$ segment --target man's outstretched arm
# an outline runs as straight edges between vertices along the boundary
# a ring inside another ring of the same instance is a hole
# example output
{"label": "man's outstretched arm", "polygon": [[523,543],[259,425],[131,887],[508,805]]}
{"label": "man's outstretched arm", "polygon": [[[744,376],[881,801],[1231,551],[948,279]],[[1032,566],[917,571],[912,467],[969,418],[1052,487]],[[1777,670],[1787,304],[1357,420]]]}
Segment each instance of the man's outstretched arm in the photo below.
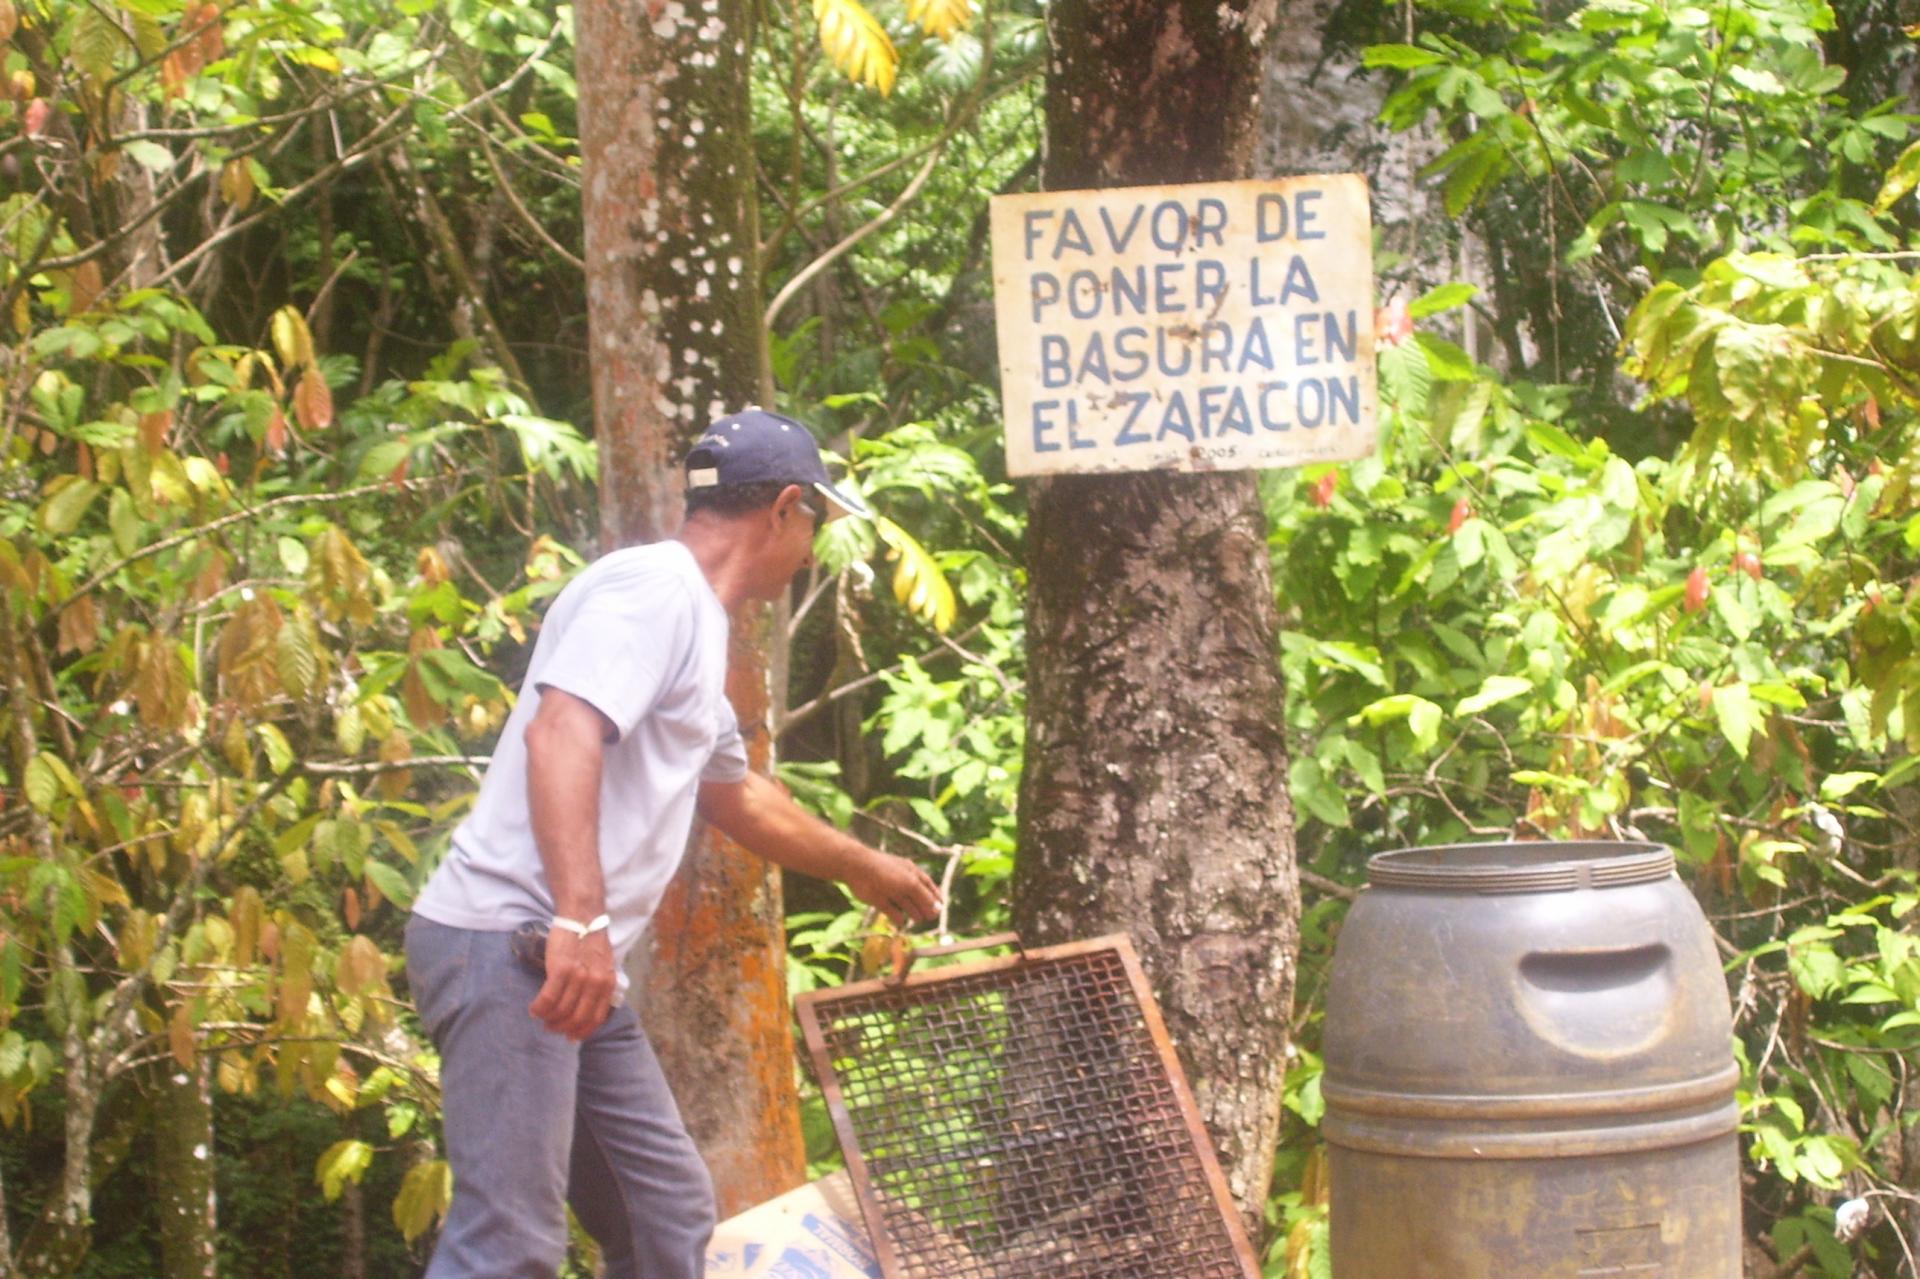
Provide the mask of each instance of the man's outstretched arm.
{"label": "man's outstretched arm", "polygon": [[857,897],[883,912],[897,925],[936,918],[940,907],[939,890],[929,875],[910,860],[878,851],[803,810],[778,784],[760,774],[749,774],[743,782],[701,784],[698,805],[701,816],[746,848],[786,868],[846,884]]}

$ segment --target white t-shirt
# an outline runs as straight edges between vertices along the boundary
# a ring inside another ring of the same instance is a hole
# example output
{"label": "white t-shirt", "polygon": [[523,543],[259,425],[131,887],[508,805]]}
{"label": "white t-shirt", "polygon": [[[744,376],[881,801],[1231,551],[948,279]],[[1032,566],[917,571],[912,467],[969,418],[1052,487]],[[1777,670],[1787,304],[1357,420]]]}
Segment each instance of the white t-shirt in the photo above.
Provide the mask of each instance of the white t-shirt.
{"label": "white t-shirt", "polygon": [[616,551],[597,560],[562,591],[546,615],[515,709],[501,734],[474,808],[454,832],[451,850],[416,900],[414,911],[441,924],[484,931],[509,931],[525,921],[551,919],[555,908],[530,821],[525,728],[537,712],[543,688],[556,688],[590,702],[612,722],[619,737],[604,746],[598,838],[611,940],[624,991],[624,958],[650,920],[686,848],[699,782],[744,780],[749,766],[734,714],[725,694],[728,616],[687,548],[676,540]]}

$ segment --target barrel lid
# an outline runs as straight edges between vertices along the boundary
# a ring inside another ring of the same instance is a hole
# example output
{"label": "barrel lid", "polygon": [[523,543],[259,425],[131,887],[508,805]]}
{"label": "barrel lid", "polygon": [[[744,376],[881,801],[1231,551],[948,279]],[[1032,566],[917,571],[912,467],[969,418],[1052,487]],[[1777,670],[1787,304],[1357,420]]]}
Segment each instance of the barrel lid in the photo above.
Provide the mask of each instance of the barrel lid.
{"label": "barrel lid", "polygon": [[1372,886],[1461,893],[1504,894],[1607,888],[1662,881],[1673,875],[1675,863],[1671,851],[1659,844],[1597,841],[1560,842],[1541,841],[1455,845],[1409,849],[1379,854],[1369,859],[1369,882]]}

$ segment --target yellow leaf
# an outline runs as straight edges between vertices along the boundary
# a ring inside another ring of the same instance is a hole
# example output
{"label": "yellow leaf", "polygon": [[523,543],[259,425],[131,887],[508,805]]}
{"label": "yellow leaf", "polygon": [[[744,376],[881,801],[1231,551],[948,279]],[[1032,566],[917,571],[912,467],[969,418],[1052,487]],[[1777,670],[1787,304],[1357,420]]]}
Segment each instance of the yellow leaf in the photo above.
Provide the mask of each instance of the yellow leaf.
{"label": "yellow leaf", "polygon": [[[447,720],[447,710],[432,694],[422,673],[422,655],[442,647],[437,631],[432,626],[417,627],[412,635],[409,646],[410,654],[406,672],[402,682],[402,701],[415,728],[424,730],[436,727]],[[394,735],[389,734],[389,743],[382,746],[382,758],[388,757],[388,748]]]}
{"label": "yellow leaf", "polygon": [[289,922],[282,935],[280,983],[276,1000],[279,1017],[287,1023],[298,1023],[305,1018],[313,986],[312,963],[317,941],[310,931],[296,923]]}
{"label": "yellow leaf", "polygon": [[344,618],[360,624],[370,624],[374,618],[373,602],[370,593],[371,571],[367,561],[343,530],[331,524],[316,540],[311,548],[307,578],[310,592],[318,597],[317,602],[330,619]]}
{"label": "yellow leaf", "polygon": [[951,40],[953,36],[968,25],[972,10],[971,0],[908,0],[907,15],[910,20],[918,23],[925,32],[942,40]]}
{"label": "yellow leaf", "polygon": [[334,417],[334,407],[331,391],[317,367],[309,364],[296,386],[293,403],[296,417],[303,429],[310,431],[322,430],[331,425]]}
{"label": "yellow leaf", "polygon": [[81,872],[82,881],[89,898],[96,907],[109,905],[130,908],[132,903],[124,885],[115,877],[90,868],[83,868]]}
{"label": "yellow leaf", "polygon": [[246,709],[255,708],[282,691],[277,660],[277,638],[284,622],[279,606],[268,596],[262,594],[240,606],[222,629],[216,649],[217,672],[227,691]]}
{"label": "yellow leaf", "polygon": [[287,305],[275,312],[271,318],[272,338],[282,366],[290,370],[296,366],[311,364],[315,358],[311,334],[301,313],[295,306]]}
{"label": "yellow leaf", "polygon": [[[316,1176],[328,1201],[338,1200],[348,1182],[358,1184],[371,1162],[375,1150],[367,1142],[356,1140],[344,1140],[336,1143],[321,1155],[316,1165]],[[338,1075],[327,1079],[326,1088],[350,1107],[358,1090],[346,1087],[343,1080],[339,1091],[334,1091]]]}
{"label": "yellow leaf", "polygon": [[411,1243],[426,1233],[438,1219],[443,1219],[451,1200],[452,1180],[450,1165],[445,1160],[430,1160],[415,1165],[407,1171],[393,1205],[393,1218],[407,1242]]}
{"label": "yellow leaf", "polygon": [[240,211],[245,211],[252,201],[256,190],[251,168],[244,159],[232,159],[223,164],[219,181],[219,190],[223,199]]}
{"label": "yellow leaf", "polygon": [[234,934],[234,963],[242,968],[253,963],[260,939],[264,910],[263,899],[257,890],[249,886],[244,886],[235,892],[228,910],[228,918]]}
{"label": "yellow leaf", "polygon": [[118,954],[123,968],[136,971],[143,969],[152,955],[157,929],[157,917],[143,910],[132,910],[122,922],[117,934]]}
{"label": "yellow leaf", "polygon": [[351,1111],[356,1105],[358,1090],[351,1078],[337,1073],[327,1079],[325,1086],[327,1093],[337,1101],[342,1112]]}
{"label": "yellow leaf", "polygon": [[822,47],[836,67],[851,79],[875,89],[884,95],[890,94],[897,72],[898,54],[884,29],[858,0],[814,0],[814,13],[819,26]]}
{"label": "yellow leaf", "polygon": [[182,1067],[191,1068],[197,1059],[197,1047],[190,1004],[182,1001],[175,1009],[169,1024],[169,1042],[172,1055]]}
{"label": "yellow leaf", "polygon": [[254,763],[252,747],[243,717],[237,714],[230,717],[222,740],[222,751],[226,761],[235,773],[250,780],[254,771]]}
{"label": "yellow leaf", "polygon": [[99,617],[94,597],[90,592],[71,600],[59,616],[57,648],[58,653],[89,653],[98,646]]}
{"label": "yellow leaf", "polygon": [[104,282],[99,264],[95,261],[88,261],[77,266],[71,273],[68,315],[77,315],[89,311],[104,291]]}
{"label": "yellow leaf", "polygon": [[[404,797],[411,785],[412,769],[397,768],[380,774],[375,787],[382,798],[397,799]],[[405,734],[396,730],[388,735],[381,744],[379,753],[383,763],[397,764],[413,758],[412,744]],[[430,704],[444,717],[444,711],[435,703]],[[417,727],[421,722],[416,718]]]}
{"label": "yellow leaf", "polygon": [[398,824],[390,821],[375,821],[375,828],[387,841],[396,850],[411,864],[418,864],[420,856],[418,847],[410,835]]}
{"label": "yellow leaf", "polygon": [[310,615],[303,611],[280,630],[276,638],[275,666],[280,682],[287,692],[298,698],[309,697],[323,685],[325,676],[324,653],[317,629]]}
{"label": "yellow leaf", "polygon": [[896,598],[912,612],[944,633],[951,625],[957,610],[957,603],[951,587],[929,553],[906,531],[884,517],[875,517],[875,531],[889,548],[889,558],[897,561],[893,584]]}
{"label": "yellow leaf", "polygon": [[349,996],[356,996],[372,988],[384,978],[387,960],[373,941],[364,935],[355,935],[342,950],[336,969],[336,981],[340,989]]}
{"label": "yellow leaf", "polygon": [[132,693],[142,724],[151,730],[164,731],[185,728],[193,717],[190,705],[191,681],[186,662],[178,644],[165,635],[151,635],[143,641],[133,683]]}
{"label": "yellow leaf", "polygon": [[38,517],[41,527],[50,534],[65,535],[74,531],[94,499],[102,490],[101,484],[70,474],[62,474],[48,484],[46,501],[41,506]]}
{"label": "yellow leaf", "polygon": [[291,61],[304,64],[337,75],[343,70],[343,65],[337,56],[322,48],[307,46],[289,48],[284,55]]}

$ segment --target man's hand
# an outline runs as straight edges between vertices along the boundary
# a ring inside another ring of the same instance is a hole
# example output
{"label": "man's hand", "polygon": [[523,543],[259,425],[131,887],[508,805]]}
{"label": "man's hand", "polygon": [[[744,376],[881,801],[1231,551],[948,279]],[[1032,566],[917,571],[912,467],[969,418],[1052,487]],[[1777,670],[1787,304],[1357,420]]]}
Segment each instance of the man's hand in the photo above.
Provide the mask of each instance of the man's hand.
{"label": "man's hand", "polygon": [[604,929],[583,939],[559,927],[549,932],[546,951],[546,982],[529,1007],[530,1014],[544,1023],[546,1028],[577,1043],[592,1034],[609,1015],[617,982],[609,939]]}
{"label": "man's hand", "polygon": [[878,909],[897,927],[904,928],[909,919],[927,921],[939,917],[940,894],[934,881],[920,866],[905,858],[870,849],[865,849],[866,857],[845,875],[844,881],[857,897]]}
{"label": "man's hand", "polygon": [[704,782],[699,791],[699,808],[703,817],[750,850],[790,870],[845,883],[858,897],[885,913],[899,927],[911,919],[937,919],[941,904],[939,890],[930,876],[909,859],[880,852],[802,810],[776,781],[751,772],[743,781],[727,783]]}

